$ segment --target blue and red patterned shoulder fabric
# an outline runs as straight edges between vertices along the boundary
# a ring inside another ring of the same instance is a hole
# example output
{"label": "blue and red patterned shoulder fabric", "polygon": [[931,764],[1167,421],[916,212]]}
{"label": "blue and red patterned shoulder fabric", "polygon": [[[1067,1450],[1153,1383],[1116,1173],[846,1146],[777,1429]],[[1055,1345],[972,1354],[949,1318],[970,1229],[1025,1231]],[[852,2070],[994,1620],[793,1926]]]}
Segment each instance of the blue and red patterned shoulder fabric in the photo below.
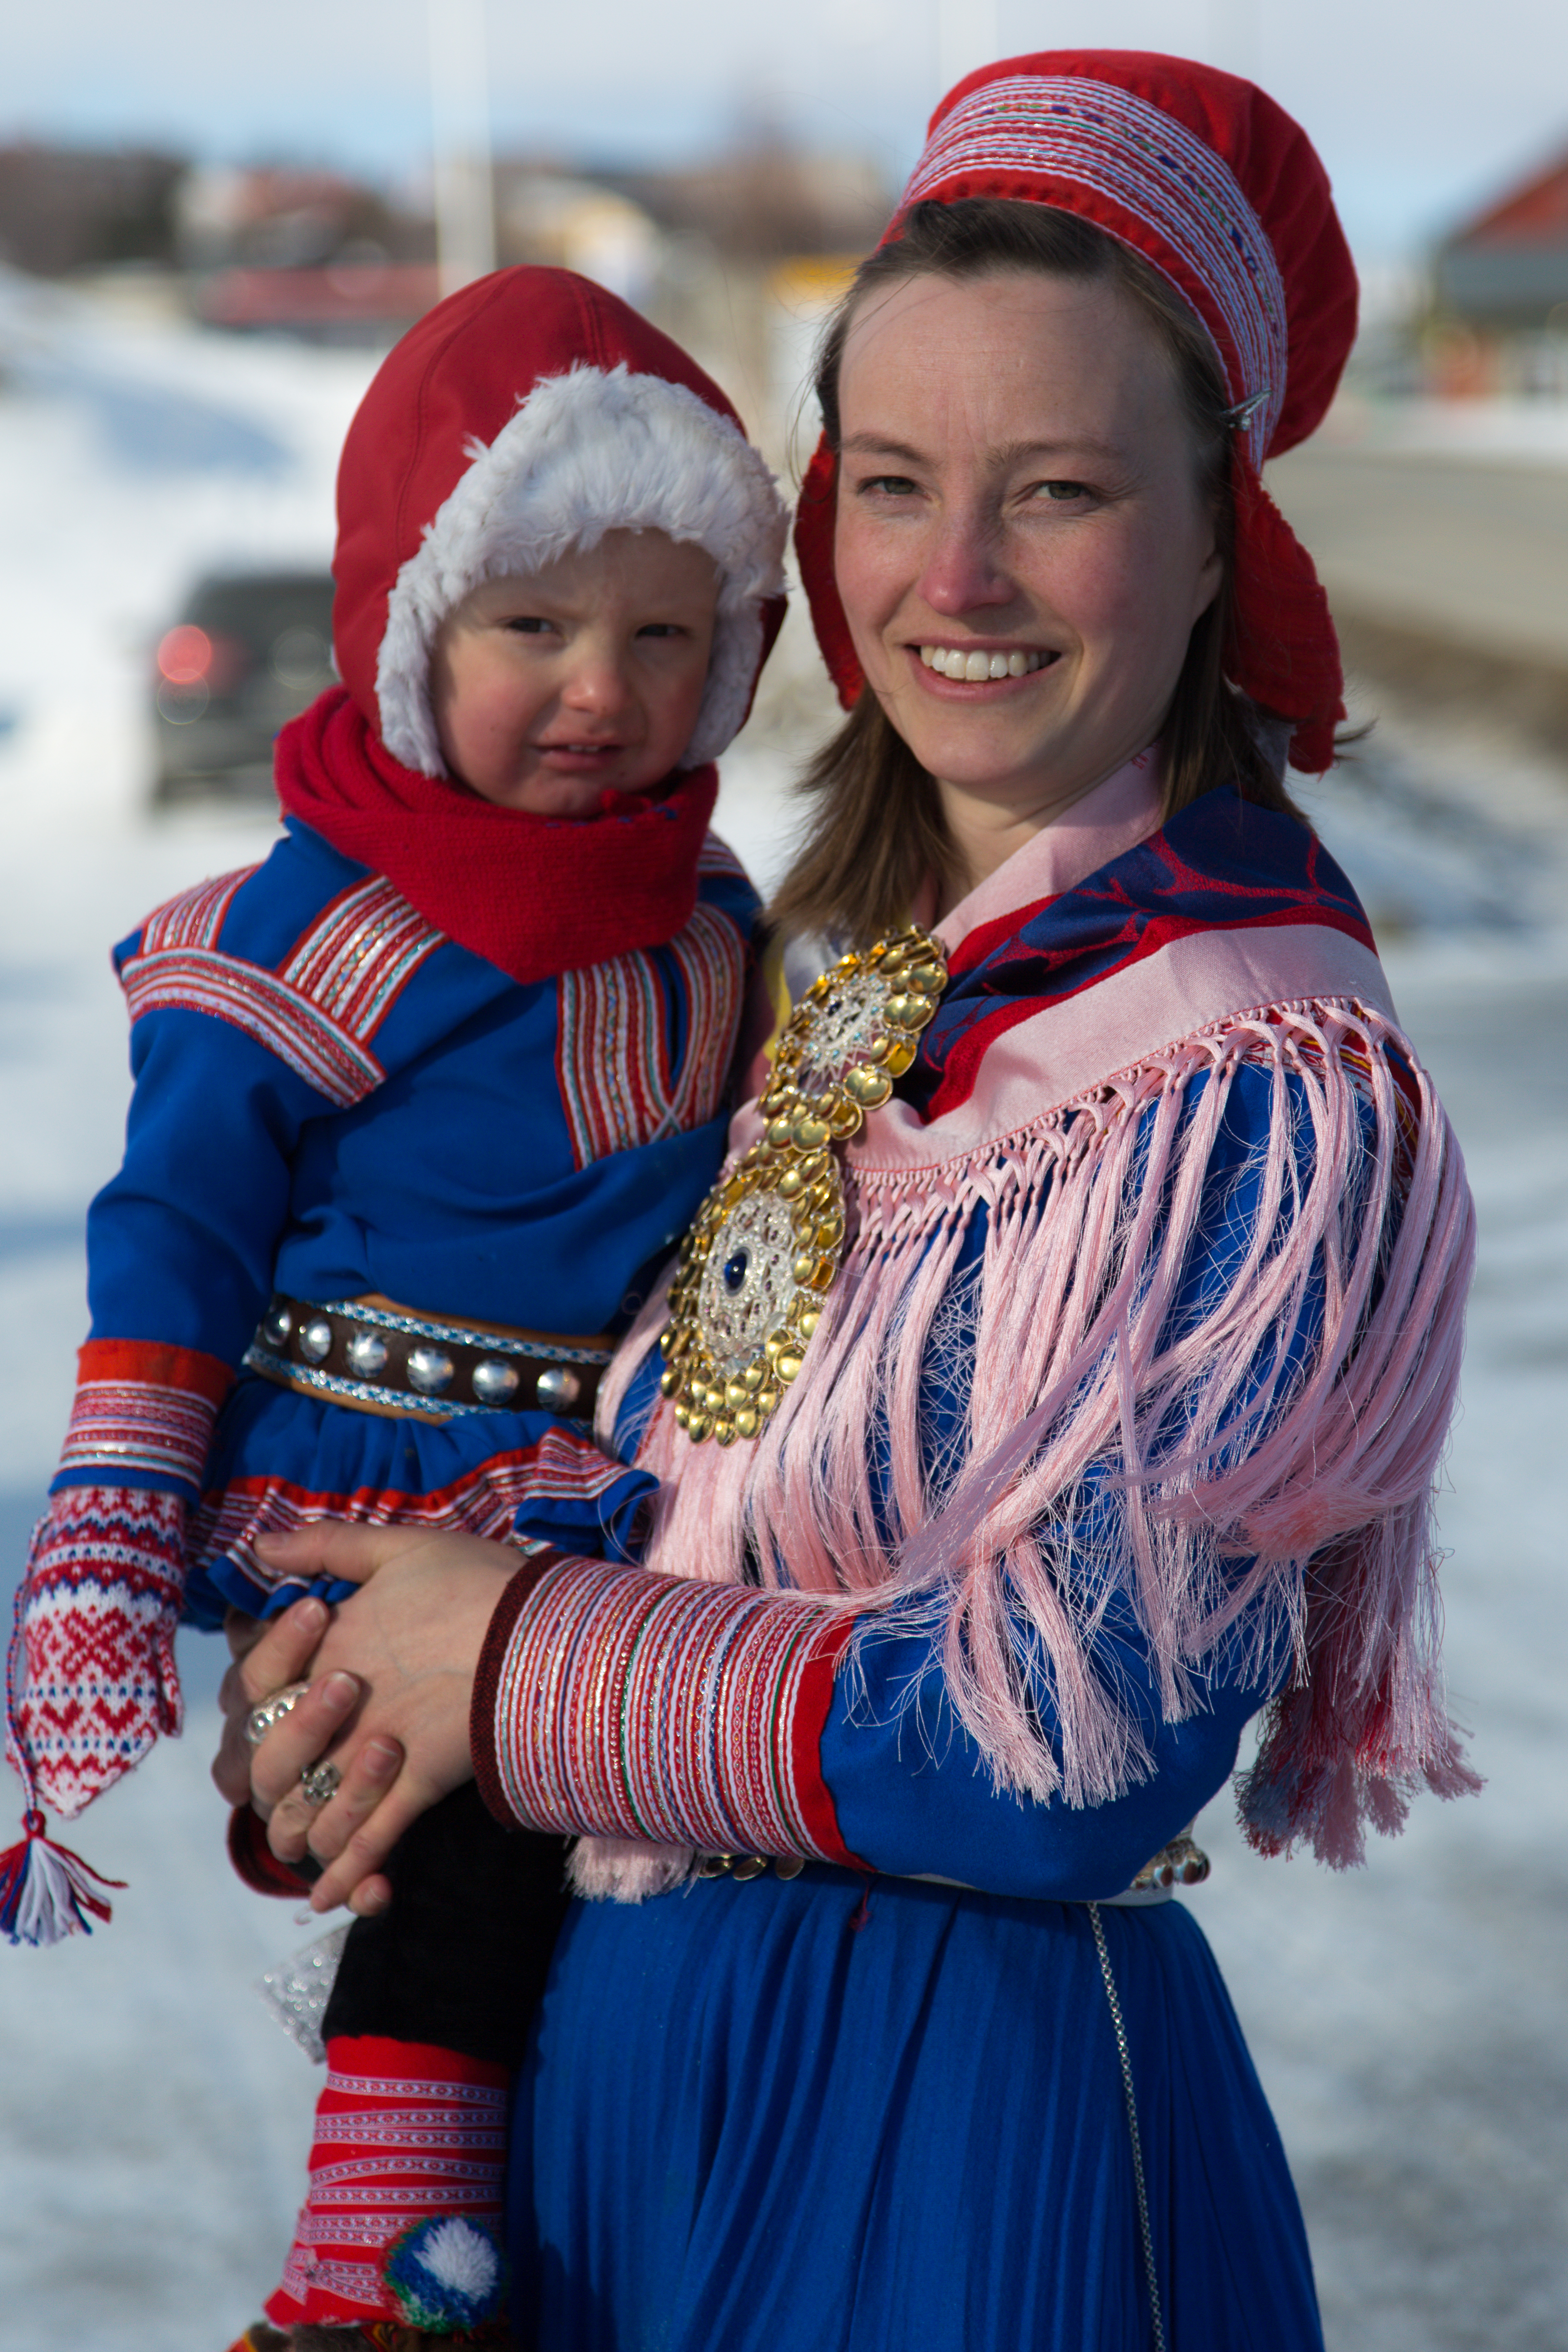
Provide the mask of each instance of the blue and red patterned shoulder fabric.
{"label": "blue and red patterned shoulder fabric", "polygon": [[1346,876],[1308,828],[1293,818],[1247,803],[1229,789],[1205,794],[1149,838],[1069,890],[969,932],[951,959],[949,985],[899,1092],[927,1120],[950,1111],[970,1098],[985,1053],[1014,1024],[1092,988],[1186,936],[1214,929],[1234,930],[1306,925],[1336,929],[1369,949],[1375,945],[1366,917]]}

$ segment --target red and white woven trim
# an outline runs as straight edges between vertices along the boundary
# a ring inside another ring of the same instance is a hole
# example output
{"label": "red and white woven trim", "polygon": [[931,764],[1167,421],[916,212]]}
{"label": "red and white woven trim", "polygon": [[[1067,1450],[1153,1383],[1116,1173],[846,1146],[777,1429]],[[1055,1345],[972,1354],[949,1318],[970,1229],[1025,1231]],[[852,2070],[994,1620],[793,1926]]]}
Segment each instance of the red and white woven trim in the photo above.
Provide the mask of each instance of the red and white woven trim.
{"label": "red and white woven trim", "polygon": [[373,877],[339,895],[302,936],[278,972],[223,951],[216,943],[235,892],[247,876],[241,872],[187,895],[151,918],[120,975],[132,1023],[153,1011],[174,1009],[199,1012],[242,1030],[339,1108],[351,1108],[382,1083],[385,1074],[369,1045],[418,968],[445,939],[382,877]]}
{"label": "red and white woven trim", "polygon": [[837,1665],[853,1630],[851,1616],[800,1596],[694,1582],[573,1559],[519,1580],[517,1603],[497,1612],[476,1694],[475,1751],[482,1792],[499,1816],[555,1832],[631,1837],[710,1852],[794,1855],[853,1865],[820,1769],[820,1746]]}
{"label": "red and white woven trim", "polygon": [[[745,982],[745,949],[731,921],[700,902],[690,921],[667,948],[677,965],[685,1003],[674,1003],[655,954],[639,951],[563,973],[558,984],[558,1078],[577,1166],[704,1124],[718,1108],[735,1047]],[[685,1042],[678,1063],[672,1062],[671,1037],[678,1029]]]}
{"label": "red and white woven trim", "polygon": [[500,2221],[506,2146],[507,2070],[439,2048],[366,2036],[335,2038],[328,2045],[329,2073],[317,2108],[308,2191],[278,2289],[267,2305],[268,2315],[280,2326],[344,2323],[398,2315],[382,2272],[388,2250],[411,2224],[434,2216],[461,2215],[496,2229]]}
{"label": "red and white woven trim", "polygon": [[1113,85],[1078,77],[1020,76],[989,81],[961,100],[937,123],[896,208],[898,216],[932,194],[954,201],[970,178],[995,194],[998,177],[1066,182],[1092,192],[1144,225],[1209,295],[1205,321],[1214,337],[1236,402],[1266,392],[1267,397],[1246,428],[1254,464],[1260,466],[1285,399],[1288,317],[1283,283],[1270,240],[1234,174],[1213,149],[1163,110]]}
{"label": "red and white woven trim", "polygon": [[698,854],[697,871],[699,876],[721,875],[745,881],[748,880],[745,867],[736,854],[723,839],[710,831],[706,836]]}
{"label": "red and white woven trim", "polygon": [[420,964],[444,941],[444,935],[416,911],[385,877],[373,877],[340,895],[296,945],[281,972],[282,979],[361,1044],[372,1037]]}
{"label": "red and white woven trim", "polygon": [[182,1391],[136,1383],[91,1381],[78,1387],[58,1466],[61,1471],[141,1472],[182,1481],[199,1488],[216,1410],[206,1399]]}
{"label": "red and white woven trim", "polygon": [[141,1342],[88,1341],[78,1355],[78,1383],[58,1466],[59,1473],[93,1473],[99,1483],[110,1483],[128,1473],[140,1473],[199,1489],[216,1413],[234,1375],[220,1360],[194,1351]]}
{"label": "red and white woven trim", "polygon": [[423,1494],[368,1487],[352,1492],[316,1492],[271,1475],[239,1478],[204,1497],[189,1517],[188,1550],[193,1562],[229,1557],[268,1592],[292,1579],[262,1562],[252,1549],[256,1536],[289,1532],[329,1519],[361,1525],[413,1527],[469,1534],[495,1541],[509,1540],[518,1514],[541,1501],[595,1502],[625,1478],[626,1470],[589,1441],[553,1428],[537,1444],[488,1457],[464,1477]]}
{"label": "red and white woven trim", "polygon": [[339,1108],[350,1108],[373,1091],[385,1076],[379,1062],[345,1031],[274,973],[214,950],[185,950],[137,955],[123,967],[121,980],[132,1023],[153,1012],[173,1009],[197,1012],[225,1022],[246,1034]]}
{"label": "red and white woven trim", "polygon": [[254,865],[206,881],[154,911],[143,926],[138,953],[146,954],[170,950],[215,947],[233,899],[240,887],[259,868]]}

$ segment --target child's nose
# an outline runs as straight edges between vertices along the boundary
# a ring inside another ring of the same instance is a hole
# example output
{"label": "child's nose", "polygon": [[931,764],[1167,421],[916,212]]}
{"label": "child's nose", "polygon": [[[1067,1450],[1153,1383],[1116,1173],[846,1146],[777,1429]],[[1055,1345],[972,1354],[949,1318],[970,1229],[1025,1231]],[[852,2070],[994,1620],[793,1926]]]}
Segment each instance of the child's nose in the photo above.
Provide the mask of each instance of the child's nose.
{"label": "child's nose", "polygon": [[570,676],[562,688],[562,701],[569,707],[582,713],[612,714],[624,707],[630,694],[625,665],[610,650],[585,647],[570,667]]}

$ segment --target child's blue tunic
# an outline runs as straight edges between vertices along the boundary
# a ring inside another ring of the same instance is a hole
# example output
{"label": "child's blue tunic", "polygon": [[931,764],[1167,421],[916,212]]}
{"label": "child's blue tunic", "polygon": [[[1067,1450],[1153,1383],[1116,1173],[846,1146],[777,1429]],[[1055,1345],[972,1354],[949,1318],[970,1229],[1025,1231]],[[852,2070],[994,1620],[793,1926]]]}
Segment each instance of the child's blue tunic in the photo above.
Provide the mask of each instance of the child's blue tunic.
{"label": "child's blue tunic", "polygon": [[[758,899],[736,862],[716,843],[703,855],[694,920],[671,945],[527,984],[419,921],[383,883],[394,919],[347,940],[369,872],[293,817],[283,840],[236,887],[209,884],[158,915],[115,951],[131,1001],[134,1087],[123,1166],[89,1212],[91,1337],[183,1347],[238,1367],[273,1291],[320,1305],[377,1293],[414,1312],[568,1336],[619,1331],[710,1184],[724,1150],[730,1076]],[[401,1516],[400,1505],[547,1540],[580,1551],[617,1550],[650,1481],[596,1454],[585,1426],[540,1412],[484,1411],[437,1423],[356,1410],[241,1371],[218,1419],[201,1486],[152,1470],[115,1471],[116,1480],[180,1491],[194,1509],[188,1611],[194,1622],[219,1622],[225,1606],[277,1607],[298,1589],[267,1596],[223,1545],[269,1486],[287,1515]],[[345,1077],[310,1030],[311,992],[355,1029]],[[366,986],[328,971],[331,951],[361,958]],[[100,1483],[105,1468],[64,1471],[55,1486]]]}

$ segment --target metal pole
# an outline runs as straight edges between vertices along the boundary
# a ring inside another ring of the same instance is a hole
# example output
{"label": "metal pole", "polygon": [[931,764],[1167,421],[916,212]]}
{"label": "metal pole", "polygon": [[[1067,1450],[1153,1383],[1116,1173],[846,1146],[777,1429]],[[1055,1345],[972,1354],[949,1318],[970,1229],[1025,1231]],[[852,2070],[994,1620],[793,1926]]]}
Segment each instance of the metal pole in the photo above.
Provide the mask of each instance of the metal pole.
{"label": "metal pole", "polygon": [[968,72],[995,60],[998,53],[999,41],[998,0],[937,0],[938,89],[944,93]]}
{"label": "metal pole", "polygon": [[444,297],[494,269],[496,262],[485,8],[486,0],[428,0],[434,167],[440,291]]}

